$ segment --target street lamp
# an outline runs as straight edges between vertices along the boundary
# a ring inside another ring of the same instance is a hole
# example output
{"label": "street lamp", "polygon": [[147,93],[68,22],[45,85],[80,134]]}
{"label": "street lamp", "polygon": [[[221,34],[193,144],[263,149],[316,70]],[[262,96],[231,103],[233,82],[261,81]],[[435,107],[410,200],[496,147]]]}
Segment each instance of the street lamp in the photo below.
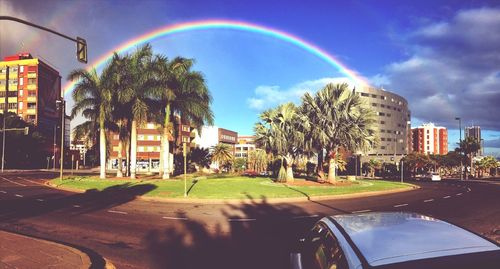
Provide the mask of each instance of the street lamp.
{"label": "street lamp", "polygon": [[[462,154],[460,150],[460,152],[460,180],[463,180],[463,167]],[[460,142],[459,144],[461,147],[462,137],[461,120],[461,118],[460,117],[456,117],[455,120],[458,120],[459,124]]]}

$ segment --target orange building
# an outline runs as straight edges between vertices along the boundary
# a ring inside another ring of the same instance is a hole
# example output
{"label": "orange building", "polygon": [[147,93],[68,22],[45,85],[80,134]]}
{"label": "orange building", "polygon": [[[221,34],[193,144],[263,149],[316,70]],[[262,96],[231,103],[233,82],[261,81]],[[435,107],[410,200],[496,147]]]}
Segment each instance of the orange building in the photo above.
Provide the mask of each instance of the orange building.
{"label": "orange building", "polygon": [[[53,134],[54,127],[59,123],[60,116],[56,108],[56,100],[61,96],[61,77],[58,71],[41,60],[37,58],[33,58],[31,54],[27,53],[21,53],[14,55],[5,57],[0,63],[0,111],[3,111],[5,107],[5,98],[7,94],[8,111],[18,114],[22,119],[39,127],[39,130],[47,134]],[[9,72],[7,81],[7,66]],[[6,90],[8,84],[8,93]]]}
{"label": "orange building", "polygon": [[432,123],[428,123],[420,126],[416,128],[412,128],[413,146],[413,151],[427,154],[444,155],[448,154],[448,138],[447,129],[444,127],[436,126]]}

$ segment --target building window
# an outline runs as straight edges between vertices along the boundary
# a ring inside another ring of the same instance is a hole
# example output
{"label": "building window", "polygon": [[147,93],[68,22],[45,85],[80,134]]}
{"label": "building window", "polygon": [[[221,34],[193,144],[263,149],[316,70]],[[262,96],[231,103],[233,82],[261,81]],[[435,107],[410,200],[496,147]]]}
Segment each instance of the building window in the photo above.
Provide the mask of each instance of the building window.
{"label": "building window", "polygon": [[381,116],[385,116],[385,113],[381,112],[379,112],[377,113]]}
{"label": "building window", "polygon": [[381,138],[381,141],[386,141],[386,139],[385,138]]}
{"label": "building window", "polygon": [[24,66],[20,66],[20,73],[23,73],[24,71]]}
{"label": "building window", "polygon": [[387,117],[391,117],[391,114],[389,113],[387,113]]}
{"label": "building window", "polygon": [[137,140],[144,140],[145,136],[144,138],[144,135],[138,135],[137,138]]}
{"label": "building window", "polygon": [[382,133],[385,133],[385,130],[384,129],[380,129],[381,134]]}
{"label": "building window", "polygon": [[35,85],[36,83],[36,78],[28,78],[28,84],[31,85]]}
{"label": "building window", "polygon": [[371,94],[372,99],[373,98],[377,98],[377,95],[373,94]]}
{"label": "building window", "polygon": [[385,124],[385,121],[380,121],[380,124]]}
{"label": "building window", "polygon": [[8,109],[17,109],[17,105],[19,104],[15,103],[8,103]]}
{"label": "building window", "polygon": [[185,125],[182,126],[182,131],[189,132],[190,131],[190,127]]}
{"label": "building window", "polygon": [[19,85],[22,85],[20,86],[24,85],[24,78],[21,77],[19,80]]}
{"label": "building window", "polygon": [[361,93],[361,96],[365,97],[369,97],[369,94],[365,93]]}
{"label": "building window", "polygon": [[23,102],[19,102],[19,109],[22,110],[23,108]]}
{"label": "building window", "polygon": [[189,142],[189,137],[185,136],[182,136],[182,142],[187,143]]}
{"label": "building window", "polygon": [[380,96],[380,99],[385,100],[386,100],[386,97],[384,96]]}
{"label": "building window", "polygon": [[372,103],[373,108],[374,107],[377,107],[377,104],[376,103]]}
{"label": "building window", "polygon": [[148,135],[147,140],[150,141],[154,141],[155,140],[153,135]]}
{"label": "building window", "polygon": [[36,103],[29,103],[27,104],[28,108],[29,109],[35,109],[36,107]]}
{"label": "building window", "polygon": [[383,150],[387,148],[384,146],[379,147]]}

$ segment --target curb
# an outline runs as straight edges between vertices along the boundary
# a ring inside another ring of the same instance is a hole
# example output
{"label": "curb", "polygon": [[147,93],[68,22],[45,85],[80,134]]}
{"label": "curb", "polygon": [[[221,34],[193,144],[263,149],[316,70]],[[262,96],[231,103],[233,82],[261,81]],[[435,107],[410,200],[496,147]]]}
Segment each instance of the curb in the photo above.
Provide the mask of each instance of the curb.
{"label": "curb", "polygon": [[[390,194],[405,192],[420,189],[420,186],[408,183],[404,183],[410,186],[391,190],[376,191],[372,191],[350,194],[331,195],[323,196],[300,197],[286,198],[264,198],[230,199],[213,199],[187,198],[163,198],[157,197],[137,196],[136,199],[146,201],[160,202],[179,203],[206,204],[242,204],[256,202],[265,202],[269,204],[274,204],[296,202],[318,201],[331,200],[338,200],[356,198],[367,197]],[[53,184],[49,181],[44,182],[48,187],[60,190],[76,193],[85,193],[86,190],[77,189],[65,187],[61,187]]]}

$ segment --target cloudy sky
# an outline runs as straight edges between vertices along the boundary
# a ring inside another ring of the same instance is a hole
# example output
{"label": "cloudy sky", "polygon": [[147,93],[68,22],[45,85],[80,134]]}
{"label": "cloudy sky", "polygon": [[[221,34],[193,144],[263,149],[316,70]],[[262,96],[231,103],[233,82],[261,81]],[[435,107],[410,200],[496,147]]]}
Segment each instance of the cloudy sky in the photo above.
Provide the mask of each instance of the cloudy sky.
{"label": "cloudy sky", "polygon": [[[158,28],[177,23],[209,19],[232,19],[274,28],[301,38],[332,54],[345,65],[367,79],[375,86],[381,86],[405,97],[409,102],[412,112],[412,126],[431,121],[450,128],[450,149],[454,148],[458,138],[458,125],[454,118],[461,117],[463,125],[481,125],[488,153],[500,155],[500,121],[496,119],[500,111],[500,4],[496,1],[390,1],[386,0],[370,1],[240,1],[236,0],[212,1],[169,0],[165,1],[118,1],[96,0],[79,1],[49,0],[40,1],[12,0],[0,0],[0,15],[10,15],[49,27],[72,36],[86,37],[89,47],[89,62],[127,41]],[[169,35],[150,41],[155,51],[171,57],[178,56],[196,58],[195,69],[204,72],[214,99],[213,108],[218,126],[249,134],[260,111],[286,101],[297,101],[304,92],[317,90],[327,83],[343,81],[343,73],[311,53],[278,39],[253,33],[224,29],[211,29]],[[66,85],[66,75],[71,69],[87,67],[76,62],[74,55],[74,44],[49,34],[12,22],[0,21],[0,57],[27,50],[59,69]]]}

